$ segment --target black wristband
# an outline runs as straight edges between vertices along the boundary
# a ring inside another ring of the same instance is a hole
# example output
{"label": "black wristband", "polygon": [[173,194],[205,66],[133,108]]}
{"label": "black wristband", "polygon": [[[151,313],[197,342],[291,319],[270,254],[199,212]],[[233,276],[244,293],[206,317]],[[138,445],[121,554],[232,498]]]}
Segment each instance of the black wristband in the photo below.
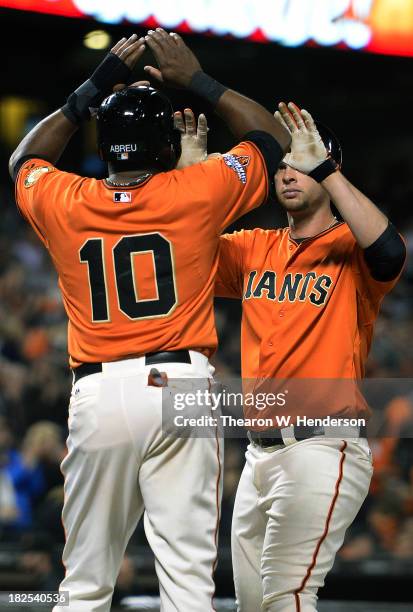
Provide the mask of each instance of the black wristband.
{"label": "black wristband", "polygon": [[229,89],[205,73],[201,70],[198,70],[193,76],[190,82],[188,89],[208,101],[214,107],[217,105],[220,97]]}
{"label": "black wristband", "polygon": [[89,108],[99,106],[105,97],[111,93],[115,84],[128,82],[131,74],[131,71],[119,57],[112,53],[108,53],[96,69],[90,78],[86,81],[71,94],[69,96],[65,105],[61,109],[65,116],[73,123],[78,124],[85,120],[90,119],[90,113]]}
{"label": "black wristband", "polygon": [[97,96],[99,95],[99,90],[94,85],[90,79],[82,84],[77,90],[68,96],[66,104],[61,109],[64,115],[73,123],[77,125],[86,120],[90,119],[90,108],[98,104]]}
{"label": "black wristband", "polygon": [[309,176],[319,183],[323,181],[329,176],[335,172],[338,168],[337,163],[331,158],[327,158],[324,162],[309,173],[308,176]]}

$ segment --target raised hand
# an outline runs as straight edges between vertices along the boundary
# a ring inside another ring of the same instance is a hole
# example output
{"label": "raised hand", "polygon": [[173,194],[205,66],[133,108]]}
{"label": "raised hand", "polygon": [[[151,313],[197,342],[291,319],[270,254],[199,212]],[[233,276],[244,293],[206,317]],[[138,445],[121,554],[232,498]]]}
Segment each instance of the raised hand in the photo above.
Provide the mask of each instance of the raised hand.
{"label": "raised hand", "polygon": [[303,173],[308,174],[323,163],[327,159],[328,155],[326,148],[323,142],[312,117],[308,111],[299,109],[295,104],[291,102],[287,106],[283,101],[278,106],[279,110],[274,114],[278,121],[289,131],[292,139],[290,152],[286,154],[283,161],[288,165]]}
{"label": "raised hand", "polygon": [[133,69],[145,50],[145,41],[144,37],[138,38],[136,34],[134,34],[127,39],[125,37],[118,41],[111,50],[110,53],[116,56],[123,61],[126,66],[131,70]]}
{"label": "raised hand", "polygon": [[202,69],[199,62],[194,54],[186,45],[182,39],[178,34],[174,33],[169,34],[161,28],[157,28],[156,31],[150,30],[145,38],[145,42],[152,51],[158,64],[158,68],[151,66],[145,66],[145,71],[152,77],[161,82],[173,87],[184,88],[188,87],[194,74]]}
{"label": "raised hand", "polygon": [[199,114],[197,126],[193,111],[190,109],[185,109],[183,116],[181,112],[174,112],[174,120],[175,126],[181,133],[181,145],[182,151],[181,156],[177,165],[177,169],[184,168],[203,161],[207,158],[207,120],[204,114]]}
{"label": "raised hand", "polygon": [[134,66],[145,50],[145,41],[143,37],[139,38],[134,34],[130,37],[119,40],[87,80],[68,97],[65,105],[61,109],[63,113],[73,124],[78,125],[92,116],[105,97],[112,92],[115,85],[129,81]]}

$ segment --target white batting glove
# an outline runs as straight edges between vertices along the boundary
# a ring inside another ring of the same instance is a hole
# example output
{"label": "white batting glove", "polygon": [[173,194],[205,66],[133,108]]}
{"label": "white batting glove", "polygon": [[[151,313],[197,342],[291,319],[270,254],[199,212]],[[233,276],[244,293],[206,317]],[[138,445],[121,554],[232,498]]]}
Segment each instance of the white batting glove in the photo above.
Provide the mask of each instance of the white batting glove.
{"label": "white batting glove", "polygon": [[174,122],[175,126],[181,133],[181,145],[182,151],[181,156],[177,165],[177,169],[181,169],[203,161],[207,158],[207,135],[208,129],[206,116],[202,114],[199,114],[197,126],[194,114],[191,109],[185,109],[184,114],[184,118],[181,112],[174,112]]}
{"label": "white batting glove", "polygon": [[279,103],[279,109],[274,115],[286,129],[290,132],[292,140],[290,152],[283,159],[284,163],[297,170],[307,175],[323,163],[328,157],[328,153],[319,133],[312,117],[308,111],[299,109],[295,104],[289,102],[288,106],[284,103]]}

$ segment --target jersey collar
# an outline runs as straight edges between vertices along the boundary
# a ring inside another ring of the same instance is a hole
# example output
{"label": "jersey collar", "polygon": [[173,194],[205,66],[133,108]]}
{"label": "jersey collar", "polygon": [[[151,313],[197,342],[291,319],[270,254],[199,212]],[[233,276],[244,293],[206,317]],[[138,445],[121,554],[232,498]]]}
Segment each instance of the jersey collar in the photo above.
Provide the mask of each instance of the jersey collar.
{"label": "jersey collar", "polygon": [[127,191],[141,187],[147,184],[150,179],[155,175],[149,174],[142,177],[142,178],[130,183],[129,185],[115,185],[107,181],[107,179],[103,179],[103,183],[106,188],[118,191]]}
{"label": "jersey collar", "polygon": [[290,228],[288,228],[288,236],[289,240],[298,246],[300,246],[300,245],[316,239],[327,234],[340,226],[344,225],[344,221],[337,221],[335,224],[319,233],[313,236],[297,239],[297,240],[292,237],[290,232]]}

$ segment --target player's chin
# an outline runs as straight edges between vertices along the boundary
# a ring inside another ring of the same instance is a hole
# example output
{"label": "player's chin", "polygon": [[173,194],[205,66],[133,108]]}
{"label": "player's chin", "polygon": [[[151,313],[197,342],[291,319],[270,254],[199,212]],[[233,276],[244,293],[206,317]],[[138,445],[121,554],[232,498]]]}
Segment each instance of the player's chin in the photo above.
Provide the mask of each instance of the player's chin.
{"label": "player's chin", "polygon": [[303,200],[302,197],[286,198],[282,196],[279,196],[278,199],[281,206],[288,212],[298,212],[303,211],[308,209],[308,205],[307,201]]}

